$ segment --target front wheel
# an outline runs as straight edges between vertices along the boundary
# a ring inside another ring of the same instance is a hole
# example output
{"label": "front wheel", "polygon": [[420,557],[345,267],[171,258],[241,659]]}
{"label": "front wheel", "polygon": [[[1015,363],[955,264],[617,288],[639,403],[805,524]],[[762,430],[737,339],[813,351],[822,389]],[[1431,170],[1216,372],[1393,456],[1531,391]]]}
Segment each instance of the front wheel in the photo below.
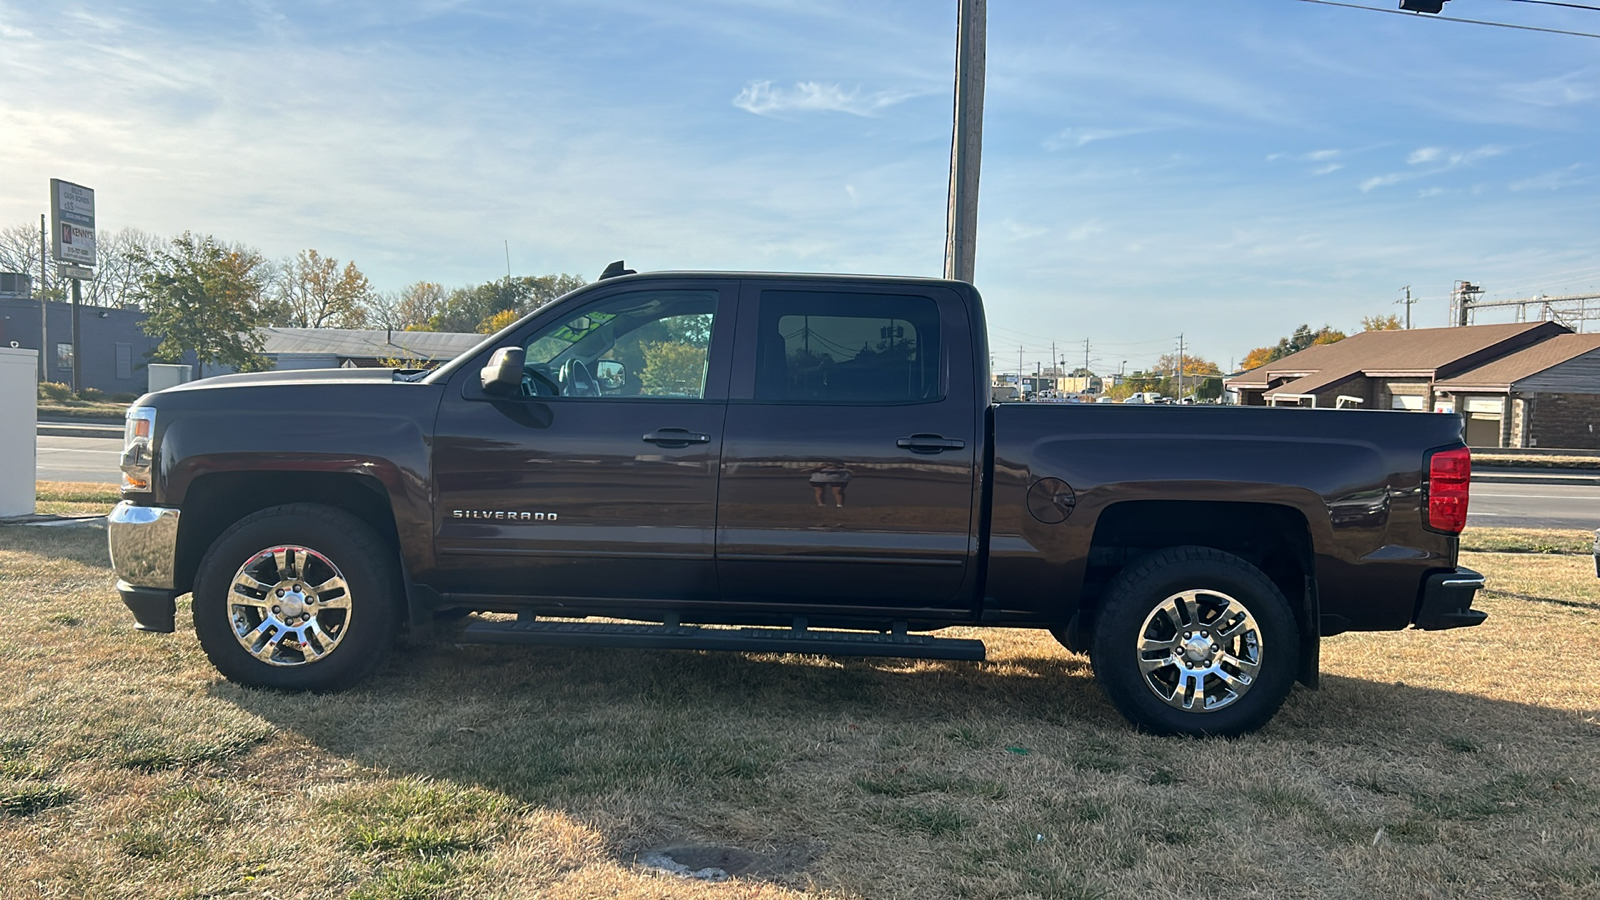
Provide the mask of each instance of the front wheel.
{"label": "front wheel", "polygon": [[197,637],[211,662],[226,678],[241,684],[287,690],[339,690],[353,685],[376,667],[395,640],[399,622],[399,587],[391,549],[367,524],[341,509],[315,504],[292,504],[259,511],[235,523],[214,542],[200,564],[193,593],[193,613]]}
{"label": "front wheel", "polygon": [[1231,736],[1259,729],[1277,712],[1290,691],[1298,669],[1299,641],[1294,616],[1280,589],[1258,569],[1238,557],[1207,547],[1172,547],[1149,554],[1129,565],[1108,584],[1090,649],[1096,678],[1117,709],[1134,724],[1152,733]]}

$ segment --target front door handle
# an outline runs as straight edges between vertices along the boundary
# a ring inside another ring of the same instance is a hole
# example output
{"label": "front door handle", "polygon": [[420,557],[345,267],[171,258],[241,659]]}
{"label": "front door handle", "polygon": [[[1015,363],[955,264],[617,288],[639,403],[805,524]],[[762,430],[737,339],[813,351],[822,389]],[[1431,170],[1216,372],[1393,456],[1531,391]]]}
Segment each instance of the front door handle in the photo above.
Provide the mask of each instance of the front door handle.
{"label": "front door handle", "polygon": [[957,450],[964,449],[965,441],[958,439],[945,438],[936,434],[918,434],[897,440],[897,447],[917,453],[929,454],[942,452],[946,450]]}
{"label": "front door handle", "polygon": [[643,441],[653,443],[663,447],[684,447],[690,444],[705,443],[710,442],[710,436],[706,434],[690,432],[681,428],[663,428],[656,431],[642,436]]}

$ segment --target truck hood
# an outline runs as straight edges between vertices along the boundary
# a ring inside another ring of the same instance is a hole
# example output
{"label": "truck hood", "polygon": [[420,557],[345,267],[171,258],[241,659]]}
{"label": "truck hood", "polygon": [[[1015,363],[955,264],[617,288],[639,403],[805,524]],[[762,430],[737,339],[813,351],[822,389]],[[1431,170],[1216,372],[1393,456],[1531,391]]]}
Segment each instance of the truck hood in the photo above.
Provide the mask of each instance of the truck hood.
{"label": "truck hood", "polygon": [[382,383],[397,381],[396,370],[388,368],[332,368],[328,369],[302,369],[253,373],[243,373],[210,377],[169,388],[161,393],[181,392],[240,386],[281,386],[293,384],[323,384]]}

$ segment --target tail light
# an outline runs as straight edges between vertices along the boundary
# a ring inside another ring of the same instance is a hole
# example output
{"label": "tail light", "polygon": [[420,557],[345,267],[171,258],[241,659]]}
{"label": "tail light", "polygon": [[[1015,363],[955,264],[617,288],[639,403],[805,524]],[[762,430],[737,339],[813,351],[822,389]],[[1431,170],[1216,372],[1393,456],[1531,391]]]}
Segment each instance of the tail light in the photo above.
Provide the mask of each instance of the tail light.
{"label": "tail light", "polygon": [[1471,471],[1470,450],[1464,447],[1434,452],[1428,459],[1427,507],[1427,526],[1434,530],[1458,535],[1465,527],[1467,520]]}

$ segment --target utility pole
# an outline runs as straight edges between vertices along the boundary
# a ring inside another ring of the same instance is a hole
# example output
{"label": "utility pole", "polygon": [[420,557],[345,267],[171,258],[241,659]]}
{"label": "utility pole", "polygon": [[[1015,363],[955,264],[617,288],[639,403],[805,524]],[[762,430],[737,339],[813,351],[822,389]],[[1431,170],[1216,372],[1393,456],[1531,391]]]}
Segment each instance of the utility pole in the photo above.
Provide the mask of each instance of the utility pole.
{"label": "utility pole", "polygon": [[48,308],[45,292],[46,264],[48,239],[45,213],[41,214],[40,237],[40,279],[37,291],[41,310],[41,338],[39,354],[40,364],[40,383],[50,381],[47,358],[48,340]]}
{"label": "utility pole", "polygon": [[1405,308],[1405,329],[1410,330],[1412,326],[1411,323],[1411,307],[1414,301],[1411,296],[1409,284],[1402,289],[1405,294],[1404,299],[1396,302],[1404,304]]}
{"label": "utility pole", "polygon": [[71,337],[73,358],[72,363],[72,392],[75,398],[82,391],[81,375],[80,328],[81,282],[79,278],[75,277],[71,279]]}
{"label": "utility pole", "polygon": [[1180,332],[1178,343],[1177,398],[1177,402],[1181,403],[1183,398],[1184,372],[1184,335]]}
{"label": "utility pole", "polygon": [[974,279],[986,52],[986,0],[958,0],[958,23],[951,164],[948,198],[944,278],[971,283]]}
{"label": "utility pole", "polygon": [[1087,378],[1089,373],[1090,355],[1090,341],[1085,338],[1084,365],[1085,378]]}

